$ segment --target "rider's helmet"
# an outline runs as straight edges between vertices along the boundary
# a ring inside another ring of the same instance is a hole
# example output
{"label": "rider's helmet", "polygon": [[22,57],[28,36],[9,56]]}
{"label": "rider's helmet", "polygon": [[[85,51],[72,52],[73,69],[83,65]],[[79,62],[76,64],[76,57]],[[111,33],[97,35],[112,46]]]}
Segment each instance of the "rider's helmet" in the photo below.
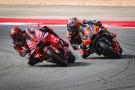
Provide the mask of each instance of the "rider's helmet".
{"label": "rider's helmet", "polygon": [[94,24],[97,26],[102,27],[102,22],[97,20],[94,20]]}
{"label": "rider's helmet", "polygon": [[50,28],[46,26],[42,26],[44,27],[41,27],[38,29],[42,31],[45,32]]}
{"label": "rider's helmet", "polygon": [[18,27],[13,27],[12,29],[11,27],[10,34],[10,35],[15,42],[18,42],[23,40],[24,38],[22,30]]}
{"label": "rider's helmet", "polygon": [[78,33],[79,30],[78,29],[80,22],[78,19],[79,18],[70,18],[68,21],[67,27],[69,32],[74,33]]}

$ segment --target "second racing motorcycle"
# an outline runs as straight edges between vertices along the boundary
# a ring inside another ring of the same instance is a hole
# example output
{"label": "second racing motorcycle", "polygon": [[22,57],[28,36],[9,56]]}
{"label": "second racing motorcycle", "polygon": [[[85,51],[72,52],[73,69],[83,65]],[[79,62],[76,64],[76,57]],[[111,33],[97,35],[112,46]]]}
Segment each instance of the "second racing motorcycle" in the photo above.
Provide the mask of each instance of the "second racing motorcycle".
{"label": "second racing motorcycle", "polygon": [[[93,31],[90,30],[90,28],[86,30],[85,31],[86,34],[85,37],[82,38],[82,41],[86,49],[85,50],[86,52],[87,53],[82,56],[83,58],[87,58],[90,54],[94,53],[94,52],[99,55],[102,55],[109,58],[120,58],[120,57],[122,53],[122,49],[119,43],[116,38],[116,34],[113,33],[113,34],[106,30],[102,30],[104,29],[97,27],[99,26],[94,25],[93,27]],[[92,41],[90,44],[90,33],[93,33],[93,37],[92,35],[91,40]]]}

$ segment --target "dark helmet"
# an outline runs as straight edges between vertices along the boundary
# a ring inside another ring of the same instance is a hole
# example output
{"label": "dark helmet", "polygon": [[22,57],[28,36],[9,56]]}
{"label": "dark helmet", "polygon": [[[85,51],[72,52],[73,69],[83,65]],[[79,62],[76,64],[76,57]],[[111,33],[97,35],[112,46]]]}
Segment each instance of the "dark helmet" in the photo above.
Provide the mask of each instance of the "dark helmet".
{"label": "dark helmet", "polygon": [[11,27],[10,34],[10,35],[14,41],[22,41],[23,37],[24,38],[22,34],[22,30],[18,27],[13,27],[12,29]]}
{"label": "dark helmet", "polygon": [[68,22],[67,27],[69,32],[78,32],[78,27],[80,22],[79,21],[77,18],[72,18],[68,20]]}
{"label": "dark helmet", "polygon": [[41,27],[38,29],[44,32],[46,32],[47,29],[48,31],[49,27],[45,26]]}

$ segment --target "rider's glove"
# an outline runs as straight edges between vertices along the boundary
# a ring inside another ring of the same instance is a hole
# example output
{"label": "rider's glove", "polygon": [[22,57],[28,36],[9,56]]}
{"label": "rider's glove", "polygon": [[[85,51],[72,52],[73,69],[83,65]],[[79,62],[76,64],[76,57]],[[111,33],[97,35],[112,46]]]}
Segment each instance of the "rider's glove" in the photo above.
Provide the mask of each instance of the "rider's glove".
{"label": "rider's glove", "polygon": [[37,44],[38,47],[42,48],[44,45],[42,41],[39,41]]}
{"label": "rider's glove", "polygon": [[59,41],[60,43],[67,47],[70,45],[67,43],[67,42],[60,38]]}
{"label": "rider's glove", "polygon": [[116,34],[111,32],[111,34],[110,32],[111,36],[116,37]]}
{"label": "rider's glove", "polygon": [[64,43],[64,41],[60,38],[59,37],[59,42],[62,43]]}

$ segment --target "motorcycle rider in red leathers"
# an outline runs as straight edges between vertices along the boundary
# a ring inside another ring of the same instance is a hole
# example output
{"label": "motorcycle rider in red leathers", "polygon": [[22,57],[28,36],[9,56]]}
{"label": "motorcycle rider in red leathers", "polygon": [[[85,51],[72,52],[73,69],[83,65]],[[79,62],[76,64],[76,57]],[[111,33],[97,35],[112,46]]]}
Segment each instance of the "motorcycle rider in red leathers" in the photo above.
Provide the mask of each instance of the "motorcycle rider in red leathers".
{"label": "motorcycle rider in red leathers", "polygon": [[[109,33],[111,32],[108,32],[106,28],[103,26],[102,27],[102,23],[100,21],[94,20],[80,20],[77,18],[71,18],[68,20],[67,27],[67,36],[69,39],[69,41],[75,51],[76,49],[77,48],[73,46],[76,44],[77,44],[81,47],[81,51],[80,52],[81,56],[85,55],[86,51],[85,53],[85,45],[83,45],[81,38],[83,38],[83,36],[85,36],[83,32],[85,32],[83,31],[87,29],[85,28],[90,28],[90,29],[92,33],[90,34],[90,38],[92,37],[94,33],[93,32],[93,26],[95,25],[99,27],[100,29],[101,27],[103,31],[104,30]],[[92,42],[90,39],[90,43]],[[111,34],[113,34],[112,32]],[[91,53],[93,53],[92,51]]]}
{"label": "motorcycle rider in red leathers", "polygon": [[[36,44],[37,40],[39,40],[43,39],[44,36],[48,33],[53,35],[57,38],[60,39],[58,40],[64,42],[65,46],[68,46],[69,44],[61,39],[52,29],[46,26],[43,26],[43,27],[36,29],[30,29],[22,30],[18,27],[15,27],[11,28],[10,32],[10,36],[12,37],[15,50],[18,52],[21,57],[27,56],[25,55],[29,54],[28,55],[29,55],[28,60],[29,60],[28,63],[29,65],[33,65],[43,61],[41,57],[35,57],[31,54],[30,54],[27,53],[30,53],[31,52],[30,47],[34,44]],[[56,40],[51,39],[52,37],[50,34],[49,38],[50,39],[45,41],[48,41],[54,44],[55,45],[57,45],[58,42],[54,41]]]}

